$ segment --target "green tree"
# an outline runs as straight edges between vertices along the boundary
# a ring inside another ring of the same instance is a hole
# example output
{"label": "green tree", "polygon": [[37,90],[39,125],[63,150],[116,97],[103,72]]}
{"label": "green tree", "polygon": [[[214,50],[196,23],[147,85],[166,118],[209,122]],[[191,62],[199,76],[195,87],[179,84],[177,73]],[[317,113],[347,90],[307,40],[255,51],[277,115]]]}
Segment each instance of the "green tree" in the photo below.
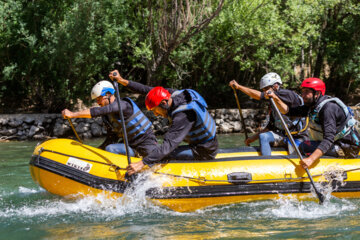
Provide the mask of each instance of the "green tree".
{"label": "green tree", "polygon": [[[78,98],[89,101],[89,92],[94,83],[102,79],[106,79],[113,63],[117,61],[122,63],[120,71],[125,78],[152,85],[161,85],[178,88],[194,88],[204,95],[211,107],[236,107],[227,83],[233,79],[249,87],[257,88],[262,75],[271,71],[279,72],[286,87],[295,88],[306,77],[315,76],[325,79],[329,92],[342,97],[360,85],[360,43],[359,39],[360,3],[355,0],[229,0],[184,1],[174,0],[151,1],[137,0],[132,1],[118,0],[85,0],[45,1],[6,0],[0,6],[0,98],[2,111],[12,111],[25,110],[57,112],[68,106]],[[242,100],[248,100],[245,96],[241,95]]]}

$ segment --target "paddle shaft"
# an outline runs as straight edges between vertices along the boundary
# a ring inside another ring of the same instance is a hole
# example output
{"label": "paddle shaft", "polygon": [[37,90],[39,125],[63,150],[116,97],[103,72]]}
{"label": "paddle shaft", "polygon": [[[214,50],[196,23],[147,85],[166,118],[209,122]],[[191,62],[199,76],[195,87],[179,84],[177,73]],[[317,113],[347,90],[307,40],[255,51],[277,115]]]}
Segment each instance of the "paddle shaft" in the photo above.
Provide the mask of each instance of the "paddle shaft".
{"label": "paddle shaft", "polygon": [[[299,150],[288,128],[282,116],[273,99],[271,98],[270,97],[270,101],[273,107],[283,126],[289,139],[301,161],[303,161],[303,159],[302,155]],[[319,191],[316,187],[312,177],[308,169],[309,168],[305,168],[307,174],[314,189],[317,196],[319,200],[319,203],[322,204],[324,200],[324,197]]]}
{"label": "paddle shaft", "polygon": [[244,130],[246,139],[248,139],[248,136],[246,127],[244,118],[242,112],[238,97],[237,93],[235,89],[233,89],[234,93],[234,94],[236,101],[240,116],[241,120]]}
{"label": "paddle shaft", "polygon": [[77,135],[77,131],[76,131],[70,118],[67,118],[68,121],[76,137],[80,143],[83,143],[80,138],[78,134]]}
{"label": "paddle shaft", "polygon": [[[120,102],[120,96],[119,91],[118,84],[116,80],[114,80],[114,84],[116,92],[116,98],[119,110],[119,114],[121,122],[123,134],[123,137],[125,146],[126,154],[128,162],[128,165],[132,164],[131,163],[131,159],[129,153],[129,147],[127,135],[124,118],[122,108]],[[113,76],[115,76],[118,74],[115,72],[114,71]]]}

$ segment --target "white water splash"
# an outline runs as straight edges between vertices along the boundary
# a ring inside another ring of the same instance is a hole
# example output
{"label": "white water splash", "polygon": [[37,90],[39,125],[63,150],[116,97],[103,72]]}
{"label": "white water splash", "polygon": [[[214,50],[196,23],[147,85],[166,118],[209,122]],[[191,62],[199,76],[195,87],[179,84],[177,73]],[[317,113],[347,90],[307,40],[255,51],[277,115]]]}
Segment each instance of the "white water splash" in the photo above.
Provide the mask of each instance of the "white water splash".
{"label": "white water splash", "polygon": [[[286,196],[281,196],[279,200],[269,201],[259,201],[223,206],[211,207],[190,213],[179,213],[156,205],[146,197],[146,191],[152,188],[157,188],[161,189],[162,184],[169,182],[171,178],[163,175],[158,175],[155,177],[150,177],[152,172],[146,172],[138,176],[134,183],[134,188],[128,189],[122,197],[118,198],[111,198],[106,194],[100,194],[96,196],[83,196],[76,200],[67,200],[62,198],[44,199],[37,200],[32,202],[26,201],[21,202],[16,205],[7,206],[0,211],[0,217],[7,219],[14,218],[39,218],[43,221],[60,217],[88,219],[88,220],[101,218],[107,221],[114,220],[126,215],[139,216],[145,216],[155,214],[175,216],[191,216],[196,217],[210,214],[221,215],[221,219],[231,219],[235,218],[248,219],[276,218],[313,219],[331,216],[336,216],[351,211],[356,210],[356,206],[349,201],[343,199],[331,198],[330,192],[324,205],[320,205],[316,202],[306,201],[298,201],[297,199]],[[40,188],[33,189],[20,186],[17,191],[12,192],[11,194],[27,195],[46,191]]]}
{"label": "white water splash", "polygon": [[331,198],[331,194],[332,192],[337,190],[340,186],[342,187],[346,185],[346,183],[344,180],[344,169],[342,169],[338,164],[334,166],[329,166],[325,172],[323,173],[324,179],[317,184],[318,187],[321,192],[325,195],[326,199],[330,199]]}
{"label": "white water splash", "polygon": [[257,213],[258,216],[280,218],[308,219],[314,219],[326,217],[335,216],[341,215],[351,211],[356,210],[357,206],[345,199],[335,199],[332,201],[326,201],[321,205],[316,201],[300,201],[295,198],[283,196],[281,196],[278,200],[274,201],[272,205],[267,207],[261,212]]}
{"label": "white water splash", "polygon": [[[161,212],[169,212],[171,211],[157,206],[152,202],[146,198],[146,191],[151,188],[161,187],[164,182],[170,180],[166,177],[148,178],[152,173],[144,173],[137,178],[134,182],[134,188],[128,189],[122,197],[118,198],[112,198],[107,195],[109,194],[99,194],[96,196],[83,196],[75,200],[68,200],[63,198],[47,199],[38,200],[34,202],[25,202],[20,206],[13,206],[3,209],[0,213],[0,217],[6,218],[21,217],[39,217],[43,219],[67,215],[75,216],[74,215],[82,214],[90,218],[96,217],[101,217],[108,220],[115,219],[126,214],[146,213]],[[37,189],[30,189],[23,187],[19,187],[19,193],[28,194],[39,192]]]}
{"label": "white water splash", "polygon": [[0,197],[6,197],[15,195],[19,194],[20,195],[25,195],[38,193],[42,192],[46,192],[45,190],[40,187],[32,188],[32,189],[21,186],[19,186],[17,190],[9,192],[2,191],[4,192],[0,193]]}
{"label": "white water splash", "polygon": [[30,194],[35,193],[44,192],[45,190],[41,188],[40,187],[36,189],[32,189],[20,186],[18,189],[18,192],[24,194]]}
{"label": "white water splash", "polygon": [[278,218],[313,219],[331,216],[336,216],[351,211],[356,210],[356,206],[346,199],[341,199],[335,198],[332,194],[332,192],[337,190],[340,186],[344,186],[346,183],[344,180],[344,170],[337,165],[335,166],[329,166],[327,170],[323,173],[324,179],[321,181],[315,183],[316,188],[325,196],[325,200],[323,204],[318,204],[317,196],[313,187],[311,185],[311,192],[315,201],[300,201],[293,197],[288,197],[281,195],[278,200],[274,201],[275,205],[265,209],[263,213],[259,213],[260,216],[270,216]]}

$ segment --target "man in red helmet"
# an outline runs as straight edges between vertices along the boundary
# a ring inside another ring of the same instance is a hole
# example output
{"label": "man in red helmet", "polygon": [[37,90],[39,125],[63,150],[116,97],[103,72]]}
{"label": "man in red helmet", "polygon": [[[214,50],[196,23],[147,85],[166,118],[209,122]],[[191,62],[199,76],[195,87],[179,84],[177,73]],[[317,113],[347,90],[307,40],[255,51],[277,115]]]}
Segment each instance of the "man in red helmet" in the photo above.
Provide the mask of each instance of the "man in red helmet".
{"label": "man in red helmet", "polygon": [[[163,143],[157,146],[148,156],[144,157],[142,161],[130,164],[127,169],[129,176],[139,171],[146,165],[151,165],[161,160],[167,156],[178,159],[188,159],[205,160],[214,159],[217,153],[218,145],[216,134],[216,127],[215,122],[208,112],[205,100],[195,91],[191,89],[179,90],[168,88],[147,86],[136,82],[126,80],[121,77],[116,69],[108,75],[112,79],[116,79],[118,83],[128,87],[130,89],[146,96],[145,102],[147,109],[152,111],[155,115],[170,119],[171,125],[164,137]],[[189,145],[183,146],[179,146],[182,141],[189,143]]]}
{"label": "man in red helmet", "polygon": [[304,116],[308,115],[310,119],[309,126],[309,133],[311,141],[304,142],[300,145],[300,149],[306,154],[310,154],[310,156],[304,159],[302,164],[304,168],[312,166],[324,154],[337,157],[346,158],[354,158],[358,157],[360,146],[360,136],[355,127],[356,122],[350,109],[339,99],[325,95],[326,86],[324,82],[317,78],[306,78],[301,85],[301,94],[304,101],[304,106],[294,108],[290,108],[285,104],[275,95],[271,93],[268,97],[273,97],[279,109],[283,114],[287,114],[291,116]]}

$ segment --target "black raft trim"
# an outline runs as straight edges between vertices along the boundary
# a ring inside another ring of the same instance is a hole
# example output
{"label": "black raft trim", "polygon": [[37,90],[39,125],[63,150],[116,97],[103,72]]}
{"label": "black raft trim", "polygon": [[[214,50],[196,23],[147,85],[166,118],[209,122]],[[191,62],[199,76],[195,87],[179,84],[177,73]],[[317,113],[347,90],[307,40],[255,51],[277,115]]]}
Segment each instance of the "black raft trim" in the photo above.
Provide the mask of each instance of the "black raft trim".
{"label": "black raft trim", "polygon": [[[256,195],[302,193],[310,193],[310,182],[277,182],[275,183],[265,183],[233,185],[194,186],[188,187],[175,187],[153,188],[146,191],[146,196],[152,199],[170,199],[193,198],[218,197]],[[123,193],[130,184],[127,182],[103,178],[96,176],[46,158],[37,156],[33,156],[29,164],[45,170],[70,179],[80,183],[97,189]],[[339,183],[335,192],[360,192],[360,181],[349,181],[342,187]],[[334,181],[333,190],[337,183]]]}
{"label": "black raft trim", "polygon": [[63,164],[57,162],[40,156],[32,156],[29,164],[53,173],[80,183],[88,186],[94,188],[102,190],[108,190],[116,192],[123,193],[129,184],[127,182],[116,180],[99,177]]}
{"label": "black raft trim", "polygon": [[[193,198],[218,197],[235,196],[258,195],[276,194],[309,193],[310,191],[310,182],[283,182],[281,183],[265,183],[255,184],[233,185],[198,186],[186,187],[170,187],[153,189],[149,189],[146,193],[147,196],[153,199],[170,199]],[[336,192],[360,192],[360,181],[346,182],[346,186],[342,186],[334,181],[333,184],[333,190],[338,184]]]}

